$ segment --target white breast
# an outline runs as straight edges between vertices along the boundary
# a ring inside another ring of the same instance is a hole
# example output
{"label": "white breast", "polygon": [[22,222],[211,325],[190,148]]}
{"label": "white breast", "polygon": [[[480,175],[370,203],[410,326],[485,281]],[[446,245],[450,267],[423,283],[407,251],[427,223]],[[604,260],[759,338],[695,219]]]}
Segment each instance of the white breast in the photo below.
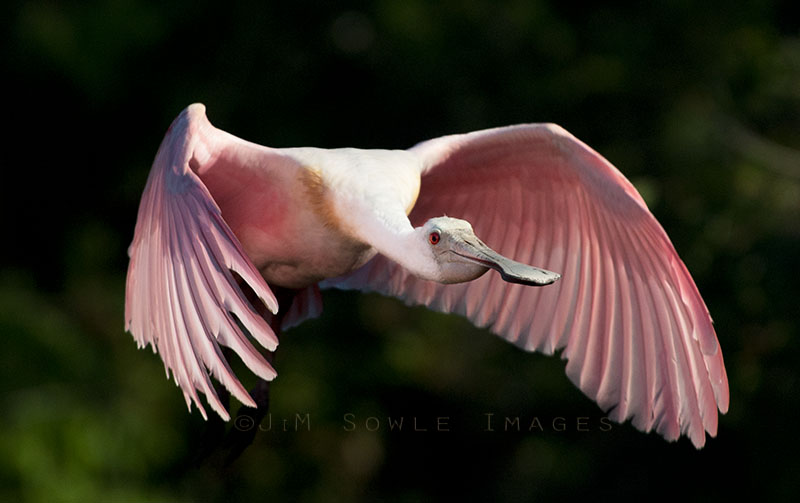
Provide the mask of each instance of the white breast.
{"label": "white breast", "polygon": [[355,238],[363,237],[358,229],[359,224],[376,218],[390,226],[407,225],[406,215],[411,211],[419,193],[421,164],[417,156],[404,150],[365,150],[350,148],[328,150],[313,148],[296,148],[282,150],[317,172],[321,178],[336,218],[343,229]]}
{"label": "white breast", "polygon": [[294,243],[284,243],[284,248],[293,250],[293,256],[263,264],[261,271],[268,283],[294,287],[302,287],[325,278],[346,274],[361,266],[376,253],[371,239],[377,233],[383,235],[411,227],[406,216],[413,206],[419,191],[419,163],[416,156],[405,151],[344,149],[291,148],[281,150],[301,163],[306,169],[302,176],[306,200],[300,211],[306,215],[303,220],[312,219],[316,222],[306,222]]}

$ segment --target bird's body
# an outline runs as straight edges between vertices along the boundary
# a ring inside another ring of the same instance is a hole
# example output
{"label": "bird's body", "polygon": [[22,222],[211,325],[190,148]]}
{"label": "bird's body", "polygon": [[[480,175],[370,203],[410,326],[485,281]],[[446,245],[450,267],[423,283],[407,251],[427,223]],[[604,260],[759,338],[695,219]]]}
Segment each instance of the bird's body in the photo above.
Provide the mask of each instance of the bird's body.
{"label": "bird's body", "polygon": [[[258,376],[269,380],[277,374],[249,341],[240,324],[269,351],[278,346],[276,336],[241,290],[243,280],[272,313],[279,309],[270,287],[294,288],[299,292],[285,327],[319,313],[318,287],[376,291],[445,312],[459,313],[525,349],[551,353],[563,347],[570,378],[619,422],[629,418],[642,430],[656,429],[671,440],[686,433],[698,447],[717,429],[717,409],[728,410],[728,388],[721,352],[707,311],[686,268],[637,191],[613,166],[558,126],[524,125],[434,139],[407,150],[379,150],[295,148],[273,149],[245,141],[212,127],[201,105],[191,105],[173,123],[157,155],[141,204],[131,254],[126,297],[126,327],[141,345],[152,343],[184,392],[188,406],[193,402],[205,413],[195,390],[200,390],[220,416],[229,417],[209,381],[209,372],[246,405],[255,405],[220,353],[220,345],[231,347]],[[552,269],[555,273],[527,265],[532,263]]]}
{"label": "bird's body", "polygon": [[[410,229],[406,216],[413,206],[419,191],[421,164],[418,158],[406,151],[346,149],[287,148],[273,150],[267,158],[256,156],[244,169],[237,164],[217,162],[198,163],[198,175],[217,203],[228,224],[241,243],[248,256],[269,285],[291,288],[304,288],[325,279],[346,274],[360,267],[378,252],[373,246],[375,231],[382,235],[398,234]],[[253,148],[264,151],[265,147],[243,143],[239,148]]]}

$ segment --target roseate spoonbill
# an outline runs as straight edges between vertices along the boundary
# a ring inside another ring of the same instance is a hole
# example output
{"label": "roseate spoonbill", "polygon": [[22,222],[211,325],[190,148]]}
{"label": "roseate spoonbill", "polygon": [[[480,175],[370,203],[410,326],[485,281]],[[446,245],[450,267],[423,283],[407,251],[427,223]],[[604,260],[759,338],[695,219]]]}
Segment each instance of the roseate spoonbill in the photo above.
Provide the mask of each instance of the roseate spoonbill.
{"label": "roseate spoonbill", "polygon": [[[284,319],[283,329],[321,312],[320,287],[380,292],[440,311],[458,313],[524,349],[551,354],[562,347],[569,378],[618,422],[631,419],[639,430],[655,430],[671,441],[686,434],[698,449],[718,430],[717,409],[726,413],[730,395],[722,356],[709,313],[690,275],[667,236],[631,183],[608,161],[560,127],[549,124],[518,125],[432,139],[407,150],[270,148],[247,142],[210,125],[201,103],[187,107],[170,127],[158,151],[143,194],[130,255],[126,292],[126,326],[141,347],[151,344],[183,392],[189,410],[192,403],[206,416],[197,391],[204,393],[210,406],[224,419],[230,418],[210,382],[212,375],[241,402],[254,408],[255,402],[233,374],[219,346],[231,347],[255,374],[270,381],[277,373],[248,339],[242,327],[267,350],[274,351],[279,340],[255,306],[260,302],[274,314],[280,308],[269,285],[296,289],[296,296]],[[239,283],[246,283],[258,298],[250,303]]]}

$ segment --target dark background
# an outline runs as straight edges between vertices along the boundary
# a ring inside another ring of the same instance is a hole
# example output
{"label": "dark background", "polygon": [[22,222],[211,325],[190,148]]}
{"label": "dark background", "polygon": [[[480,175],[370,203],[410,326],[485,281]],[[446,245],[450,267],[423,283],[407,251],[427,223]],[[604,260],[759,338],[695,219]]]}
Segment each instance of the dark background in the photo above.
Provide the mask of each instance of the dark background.
{"label": "dark background", "polygon": [[[1,167],[3,241],[0,250],[0,501],[53,501],[357,500],[429,501],[451,496],[493,500],[566,499],[615,495],[680,497],[692,500],[789,500],[798,493],[800,397],[798,330],[800,235],[800,14],[792,1],[610,2],[587,8],[572,2],[527,1],[193,2],[98,0],[85,2],[4,2],[0,10],[4,134]],[[241,137],[272,146],[343,146],[403,148],[433,136],[522,122],[556,121],[603,154],[636,183],[692,272],[714,318],[730,376],[731,411],[721,418],[719,435],[698,452],[685,438],[674,444],[622,424],[603,432],[602,412],[568,382],[560,359],[527,354],[456,317],[440,315],[377,296],[327,291],[323,317],[284,334],[275,364],[279,373],[272,394],[273,432],[259,432],[252,447],[230,467],[191,463],[206,426],[200,415],[186,413],[180,392],[165,377],[159,357],[138,349],[123,328],[124,277],[138,202],[152,158],[169,123],[186,105],[204,101],[212,123]],[[311,418],[311,431],[274,431],[298,413]],[[504,417],[520,417],[523,432],[503,432]],[[389,416],[406,418],[404,432],[388,432]],[[437,416],[449,417],[450,432],[433,431]],[[486,432],[485,412],[495,414],[495,432]],[[344,414],[354,414],[356,431],[345,431]],[[379,431],[367,431],[367,417],[379,418]],[[414,416],[427,432],[407,431]],[[535,418],[543,428],[526,431]]]}

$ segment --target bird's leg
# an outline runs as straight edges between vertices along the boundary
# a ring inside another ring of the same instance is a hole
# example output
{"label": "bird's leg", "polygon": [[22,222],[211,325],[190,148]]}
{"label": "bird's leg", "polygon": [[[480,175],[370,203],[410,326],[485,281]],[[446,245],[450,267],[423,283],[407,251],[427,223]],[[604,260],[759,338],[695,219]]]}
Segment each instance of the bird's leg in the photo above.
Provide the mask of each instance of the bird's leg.
{"label": "bird's leg", "polygon": [[[225,435],[226,423],[219,415],[212,413],[208,417],[194,453],[190,461],[190,466],[195,467],[201,465],[217,451]],[[223,385],[212,379],[214,390],[216,392],[220,402],[226,409],[230,409],[230,393]],[[221,347],[223,357],[229,362],[234,352],[226,347]]]}
{"label": "bird's leg", "polygon": [[[233,421],[233,425],[226,435],[222,448],[226,451],[225,460],[226,465],[236,460],[241,454],[253,441],[262,421],[269,411],[270,391],[270,382],[259,378],[256,384],[250,391],[250,395],[257,404],[256,409],[245,405],[240,407]],[[278,339],[280,339],[281,327],[283,320],[293,301],[296,291],[282,288],[272,288],[280,307],[278,314],[272,315],[260,301],[250,299],[257,308],[259,312],[267,321]],[[266,352],[265,358],[272,366],[275,358],[275,352]]]}
{"label": "bird's leg", "polygon": [[[199,450],[195,458],[195,464],[200,464],[207,460],[215,464],[228,465],[237,459],[241,454],[253,441],[262,421],[269,411],[269,382],[259,378],[249,393],[258,406],[254,408],[242,405],[238,410],[230,428],[225,434],[225,422],[216,415],[210,415]],[[274,315],[268,311],[261,301],[257,299],[254,292],[245,286],[242,289],[248,299],[258,312],[269,324],[278,339],[280,339],[282,322],[291,305],[296,294],[295,290],[280,288],[272,288],[280,307],[278,314]],[[230,394],[223,386],[215,382],[214,387],[223,405],[229,408]],[[274,361],[274,352],[266,351],[263,356],[272,366]],[[229,348],[223,348],[223,354],[229,361],[233,353]]]}

